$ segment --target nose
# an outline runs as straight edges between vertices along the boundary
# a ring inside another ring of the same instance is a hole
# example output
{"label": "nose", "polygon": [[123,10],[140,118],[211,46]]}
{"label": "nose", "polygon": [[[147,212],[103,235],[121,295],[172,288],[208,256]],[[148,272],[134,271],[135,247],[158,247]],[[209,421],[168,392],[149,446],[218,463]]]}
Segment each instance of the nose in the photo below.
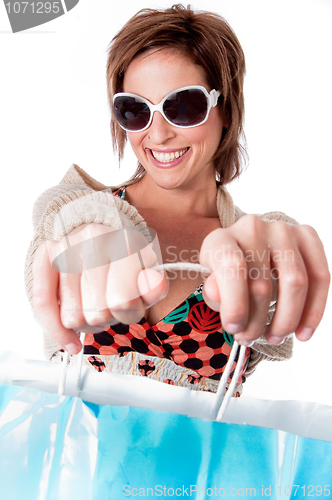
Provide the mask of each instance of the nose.
{"label": "nose", "polygon": [[166,143],[170,139],[174,138],[176,132],[173,126],[167,122],[159,111],[155,111],[150,126],[147,130],[150,140],[156,144],[161,144]]}

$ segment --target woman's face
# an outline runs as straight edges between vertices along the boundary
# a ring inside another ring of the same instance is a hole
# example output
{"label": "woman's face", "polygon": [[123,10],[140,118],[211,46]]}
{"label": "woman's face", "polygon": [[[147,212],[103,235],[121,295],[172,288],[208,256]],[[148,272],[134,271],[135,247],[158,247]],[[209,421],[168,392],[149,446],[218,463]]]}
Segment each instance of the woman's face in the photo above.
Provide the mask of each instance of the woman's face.
{"label": "woman's face", "polygon": [[[148,129],[141,132],[129,132],[128,137],[132,148],[138,159],[154,182],[159,186],[166,189],[187,188],[192,189],[194,185],[202,186],[209,181],[215,182],[215,173],[212,159],[219,145],[223,128],[223,120],[220,111],[217,106],[211,109],[208,119],[204,124],[190,128],[178,128],[168,123],[158,111],[154,113],[152,122]],[[188,58],[178,52],[164,49],[149,51],[138,56],[131,62],[124,76],[123,90],[144,97],[152,103],[157,104],[170,92],[184,86],[195,85],[204,86],[210,93],[211,89],[207,83],[205,73],[201,67],[192,63]]]}

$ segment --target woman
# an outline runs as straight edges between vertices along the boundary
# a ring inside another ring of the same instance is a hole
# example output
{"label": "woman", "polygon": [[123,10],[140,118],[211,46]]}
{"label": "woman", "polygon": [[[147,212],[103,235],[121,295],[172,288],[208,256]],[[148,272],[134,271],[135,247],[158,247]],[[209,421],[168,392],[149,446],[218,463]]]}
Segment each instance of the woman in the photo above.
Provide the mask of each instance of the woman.
{"label": "woman", "polygon": [[[180,5],[162,11],[142,10],[127,23],[110,44],[107,69],[109,98],[113,111],[111,127],[114,146],[121,159],[127,138],[139,161],[137,172],[132,180],[119,187],[106,188],[74,165],[59,185],[43,194],[36,204],[34,216],[36,235],[29,252],[27,267],[27,288],[35,310],[45,329],[45,345],[48,358],[59,358],[61,347],[75,355],[82,348],[76,332],[87,332],[84,351],[87,364],[98,369],[147,376],[164,382],[215,392],[230,351],[233,337],[247,348],[241,383],[251,373],[262,359],[286,359],[291,356],[293,331],[299,340],[306,341],[312,336],[323,315],[329,284],[329,273],[322,245],[314,230],[278,212],[259,216],[246,215],[234,205],[224,186],[240,174],[243,152],[240,141],[242,135],[244,58],[240,44],[228,24],[217,15],[193,11]],[[151,268],[158,260],[158,248],[145,245],[146,226],[157,232],[163,264],[185,261],[198,262],[212,271],[202,287],[202,275],[183,271],[169,272],[167,278]],[[71,272],[73,248],[82,241],[89,241],[89,255],[84,272]],[[118,259],[104,249],[124,245],[131,259]],[[143,232],[125,230],[122,243],[114,239],[115,231],[125,227],[138,228]],[[278,305],[273,318],[274,307],[269,306],[276,298]]]}

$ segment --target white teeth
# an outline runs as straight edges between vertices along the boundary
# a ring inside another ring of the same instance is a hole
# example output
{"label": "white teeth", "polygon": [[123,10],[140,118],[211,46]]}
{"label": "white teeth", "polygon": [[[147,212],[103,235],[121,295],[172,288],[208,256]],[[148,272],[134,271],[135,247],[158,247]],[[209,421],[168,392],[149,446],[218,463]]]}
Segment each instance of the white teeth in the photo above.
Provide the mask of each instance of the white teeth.
{"label": "white teeth", "polygon": [[183,150],[170,153],[162,153],[151,150],[152,153],[155,159],[160,162],[169,162],[182,156],[188,149],[189,148],[187,148]]}

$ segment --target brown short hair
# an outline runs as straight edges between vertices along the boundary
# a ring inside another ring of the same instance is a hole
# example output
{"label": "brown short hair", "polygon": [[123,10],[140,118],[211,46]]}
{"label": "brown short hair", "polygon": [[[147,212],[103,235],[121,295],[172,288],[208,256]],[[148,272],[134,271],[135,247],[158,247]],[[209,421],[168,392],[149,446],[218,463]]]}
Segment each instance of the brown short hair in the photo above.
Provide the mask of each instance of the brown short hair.
{"label": "brown short hair", "polygon": [[[204,11],[194,11],[189,7],[178,4],[164,10],[146,9],[141,10],[129,20],[113,39],[108,47],[107,74],[108,97],[111,108],[114,94],[123,90],[123,81],[125,72],[133,58],[145,51],[156,48],[166,48],[179,51],[204,69],[210,88],[219,90],[223,96],[218,100],[228,126],[223,132],[219,146],[214,157],[217,181],[225,185],[240,175],[247,154],[240,141],[245,142],[243,130],[244,105],[243,90],[243,82],[245,71],[245,60],[242,48],[235,34],[227,22],[219,15]],[[123,155],[127,134],[112,116],[111,125],[113,147],[118,153],[120,162]],[[133,178],[141,177],[146,172],[140,162]]]}

